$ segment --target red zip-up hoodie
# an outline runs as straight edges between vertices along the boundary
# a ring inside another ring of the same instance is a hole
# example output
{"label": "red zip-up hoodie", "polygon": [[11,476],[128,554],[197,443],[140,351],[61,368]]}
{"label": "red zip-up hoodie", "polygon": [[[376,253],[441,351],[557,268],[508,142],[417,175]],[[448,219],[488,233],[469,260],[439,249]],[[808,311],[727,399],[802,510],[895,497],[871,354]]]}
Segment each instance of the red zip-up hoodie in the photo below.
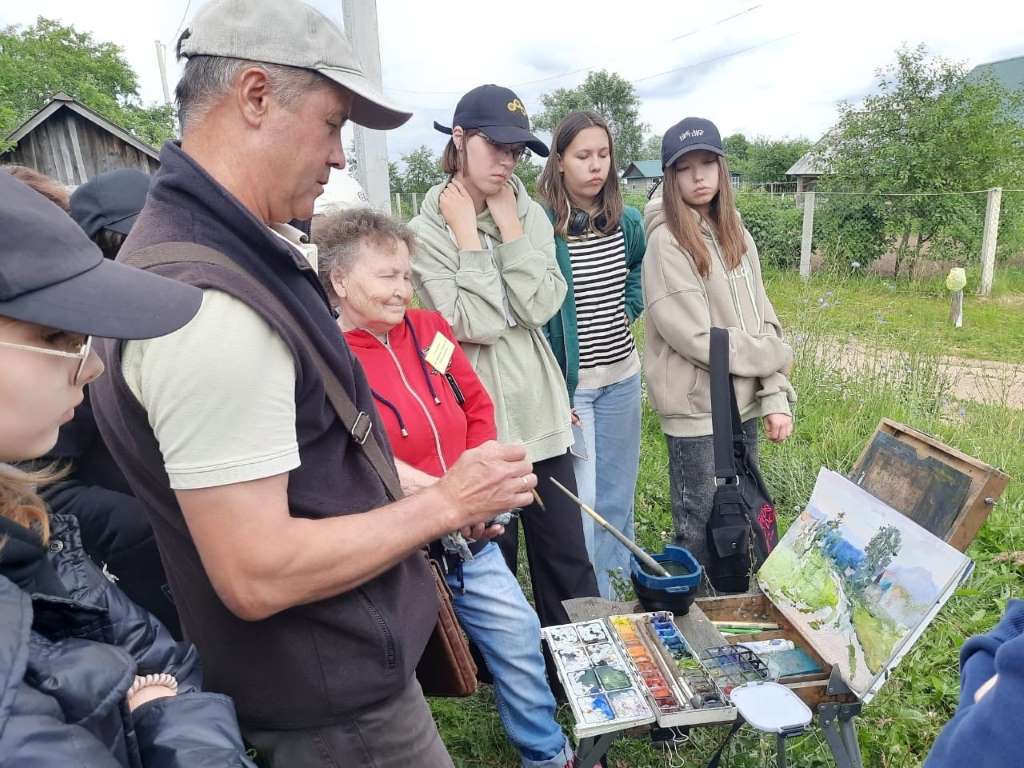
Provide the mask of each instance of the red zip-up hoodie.
{"label": "red zip-up hoodie", "polygon": [[[406,320],[388,332],[386,344],[371,333],[362,329],[345,332],[345,339],[365,370],[396,458],[433,476],[442,476],[464,451],[496,437],[492,400],[470,364],[448,324],[438,312],[410,308],[405,314]],[[439,332],[456,345],[446,372],[455,382],[454,388],[447,377],[424,361],[423,356]],[[455,389],[461,393],[464,402],[460,406]]]}

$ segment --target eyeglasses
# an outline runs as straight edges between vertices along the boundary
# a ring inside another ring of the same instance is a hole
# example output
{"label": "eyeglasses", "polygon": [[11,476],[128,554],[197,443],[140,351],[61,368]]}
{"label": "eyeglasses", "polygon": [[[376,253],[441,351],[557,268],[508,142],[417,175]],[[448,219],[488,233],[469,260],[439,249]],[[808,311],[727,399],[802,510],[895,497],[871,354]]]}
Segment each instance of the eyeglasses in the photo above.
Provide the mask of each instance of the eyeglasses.
{"label": "eyeglasses", "polygon": [[506,153],[510,155],[515,164],[523,157],[527,149],[526,145],[521,143],[513,144],[507,144],[494,141],[481,131],[477,134],[484,139],[490,147],[493,152],[500,154]]}
{"label": "eyeglasses", "polygon": [[80,383],[81,377],[90,354],[92,345],[92,336],[80,336],[74,335],[75,340],[81,339],[80,343],[75,344],[79,349],[72,351],[67,351],[0,341],[0,347],[16,349],[54,356],[79,360],[71,383],[76,386]]}

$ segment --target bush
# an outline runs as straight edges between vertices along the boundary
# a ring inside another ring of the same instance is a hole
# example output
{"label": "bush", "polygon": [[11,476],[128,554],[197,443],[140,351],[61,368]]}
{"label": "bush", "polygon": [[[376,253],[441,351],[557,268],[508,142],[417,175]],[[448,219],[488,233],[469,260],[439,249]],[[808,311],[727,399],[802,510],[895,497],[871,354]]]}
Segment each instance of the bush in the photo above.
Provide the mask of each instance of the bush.
{"label": "bush", "polygon": [[739,193],[736,198],[737,206],[746,228],[751,234],[759,252],[762,262],[779,268],[797,268],[799,264],[802,221],[802,212],[790,197],[774,197],[761,193]]}
{"label": "bush", "polygon": [[641,193],[633,192],[623,192],[623,201],[625,205],[635,208],[642,213],[648,201],[647,196]]}
{"label": "bush", "polygon": [[857,196],[830,196],[823,199],[815,210],[814,249],[822,255],[826,268],[841,274],[865,269],[885,252],[887,243],[886,223],[884,213],[876,199]]}

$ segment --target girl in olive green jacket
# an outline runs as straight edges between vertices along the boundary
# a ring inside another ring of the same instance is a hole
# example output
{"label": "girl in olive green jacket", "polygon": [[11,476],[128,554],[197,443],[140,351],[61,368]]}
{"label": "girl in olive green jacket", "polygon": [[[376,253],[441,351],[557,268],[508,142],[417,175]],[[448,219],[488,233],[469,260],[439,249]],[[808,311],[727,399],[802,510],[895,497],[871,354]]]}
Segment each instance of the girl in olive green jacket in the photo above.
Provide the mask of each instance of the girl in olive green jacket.
{"label": "girl in olive green jacket", "polygon": [[[512,169],[527,147],[545,157],[548,147],[531,133],[525,108],[512,90],[486,84],[467,93],[457,105],[452,127],[434,126],[452,136],[441,159],[450,180],[429,190],[419,215],[410,223],[420,243],[412,263],[414,284],[424,305],[441,313],[452,328],[494,403],[499,441],[523,443],[533,464],[543,508],[537,502],[521,511],[537,614],[543,626],[569,622],[562,600],[597,595],[595,575],[586,553],[579,509],[550,482],[554,478],[575,493],[576,485],[569,448],[571,443],[570,406],[564,379],[542,329],[562,305],[567,286],[556,261],[552,227],[542,208],[532,200]],[[518,530],[513,523],[498,541],[512,573],[516,573]]]}

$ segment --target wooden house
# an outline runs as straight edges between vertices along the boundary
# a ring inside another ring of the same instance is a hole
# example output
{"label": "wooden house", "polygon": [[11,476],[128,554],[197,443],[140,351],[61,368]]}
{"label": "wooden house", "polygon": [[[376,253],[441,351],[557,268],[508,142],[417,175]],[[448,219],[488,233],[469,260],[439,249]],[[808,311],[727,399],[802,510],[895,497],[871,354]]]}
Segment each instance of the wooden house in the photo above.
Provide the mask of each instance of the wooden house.
{"label": "wooden house", "polygon": [[64,93],[59,93],[6,138],[15,145],[0,156],[0,164],[18,164],[30,167],[70,187],[75,187],[104,172],[122,168],[135,168],[151,175],[159,166],[159,155],[157,150]]}

